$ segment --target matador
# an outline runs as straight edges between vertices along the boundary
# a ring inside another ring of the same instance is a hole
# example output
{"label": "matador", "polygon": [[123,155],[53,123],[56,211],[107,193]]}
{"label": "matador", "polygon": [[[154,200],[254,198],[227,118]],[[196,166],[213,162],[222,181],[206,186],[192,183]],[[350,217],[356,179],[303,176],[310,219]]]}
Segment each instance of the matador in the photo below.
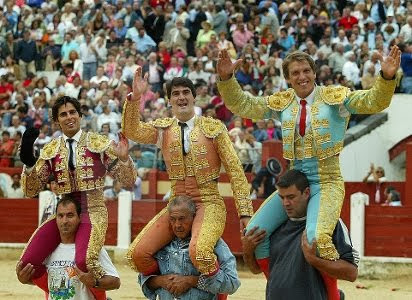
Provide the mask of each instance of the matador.
{"label": "matador", "polygon": [[[178,195],[186,195],[192,198],[196,204],[196,215],[193,223],[191,240],[189,250],[190,257],[195,267],[205,276],[213,275],[219,268],[214,249],[216,243],[223,233],[226,220],[226,210],[223,198],[219,193],[217,181],[220,175],[222,163],[230,180],[237,210],[240,218],[241,227],[246,225],[253,212],[247,180],[227,132],[226,127],[219,121],[211,118],[196,116],[194,112],[195,90],[192,82],[188,78],[178,77],[173,79],[167,89],[174,118],[163,118],[147,123],[141,121],[139,108],[141,92],[147,86],[147,77],[141,78],[141,67],[137,68],[133,83],[133,93],[129,95],[123,110],[122,129],[126,136],[133,141],[146,144],[155,144],[161,149],[171,184],[171,199]],[[158,265],[153,255],[173,239],[173,233],[169,227],[168,213],[166,207],[150,221],[136,237],[129,248],[128,257],[133,268],[143,274],[154,274],[158,272]]]}
{"label": "matador", "polygon": [[[22,139],[21,159],[25,164],[21,178],[23,193],[28,197],[35,197],[44,187],[51,173],[56,178],[57,188],[57,193],[61,195],[71,193],[74,198],[81,202],[82,209],[80,225],[76,235],[75,245],[76,249],[75,260],[77,266],[84,272],[92,272],[97,280],[105,274],[97,259],[104,242],[108,223],[107,212],[103,195],[103,190],[107,173],[121,182],[124,188],[132,188],[136,179],[136,172],[131,159],[128,154],[128,143],[125,137],[121,136],[117,145],[106,137],[97,133],[85,132],[80,129],[81,114],[80,103],[74,98],[64,96],[57,99],[52,109],[53,120],[59,124],[63,133],[61,137],[54,139],[44,146],[37,160],[33,154],[33,143],[37,135],[31,129]],[[35,270],[32,281],[44,289],[47,289],[47,277],[46,269],[42,263],[55,249],[61,241],[54,215],[49,218],[34,232],[22,254],[21,259],[23,266],[29,263],[33,265]],[[97,299],[102,299],[96,288],[94,292]]]}
{"label": "matador", "polygon": [[[290,167],[302,171],[309,178],[311,195],[308,207],[306,230],[309,242],[316,240],[319,257],[330,260],[335,260],[339,257],[331,238],[334,229],[339,218],[344,197],[344,185],[339,164],[339,155],[344,145],[344,137],[351,114],[370,114],[379,112],[388,107],[395,89],[395,76],[400,63],[400,50],[395,45],[386,59],[381,58],[381,73],[377,78],[373,87],[369,90],[352,91],[345,86],[316,86],[315,81],[316,76],[315,63],[308,53],[296,51],[288,55],[284,60],[282,67],[285,78],[291,88],[265,97],[255,97],[250,94],[244,93],[232,74],[240,64],[241,59],[233,63],[225,50],[220,52],[217,68],[220,78],[218,89],[227,107],[234,113],[240,116],[257,120],[274,118],[281,122],[283,141],[283,157],[290,161]],[[247,226],[247,231],[255,226],[266,231],[266,238],[256,249],[255,253],[258,263],[268,277],[269,237],[279,225],[288,220],[279,197],[275,191],[260,207]]]}

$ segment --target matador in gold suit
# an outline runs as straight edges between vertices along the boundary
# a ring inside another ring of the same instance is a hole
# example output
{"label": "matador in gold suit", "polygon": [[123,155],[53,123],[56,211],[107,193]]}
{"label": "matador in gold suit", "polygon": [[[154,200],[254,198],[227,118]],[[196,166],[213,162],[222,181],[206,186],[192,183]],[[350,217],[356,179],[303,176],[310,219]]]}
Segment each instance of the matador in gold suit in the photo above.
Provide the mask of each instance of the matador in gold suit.
{"label": "matador in gold suit", "polygon": [[[118,155],[114,143],[105,136],[95,133],[85,132],[80,129],[80,105],[76,99],[65,96],[57,100],[59,119],[63,133],[61,137],[54,139],[43,147],[38,158],[33,167],[24,166],[21,180],[24,193],[26,197],[35,197],[43,189],[52,173],[55,177],[57,185],[56,193],[60,195],[69,193],[81,203],[81,223],[76,234],[75,244],[76,248],[75,263],[84,272],[92,272],[97,279],[104,275],[104,271],[98,261],[100,251],[104,243],[108,220],[103,191],[107,173],[122,183],[124,188],[133,187],[136,177],[136,172],[132,160],[127,154],[127,140],[123,137],[125,144],[123,151],[127,160],[123,163]],[[48,219],[34,232],[22,254],[21,260],[25,266],[28,262],[34,266],[33,282],[43,288],[41,278],[47,275],[43,262],[47,256],[51,254],[60,243],[60,236],[56,223],[55,214]],[[65,133],[66,123],[70,126],[73,134]],[[60,121],[60,113],[62,117],[64,121]]]}
{"label": "matador in gold suit", "polygon": [[[122,130],[128,138],[136,142],[147,144],[156,144],[162,152],[171,184],[171,199],[180,194],[190,196],[196,204],[196,214],[193,223],[191,240],[189,250],[190,257],[194,265],[204,275],[213,275],[219,268],[214,252],[214,246],[223,233],[226,220],[226,210],[223,199],[218,190],[218,181],[222,163],[230,180],[239,217],[249,217],[254,213],[250,199],[248,183],[225,126],[218,120],[194,115],[194,98],[195,94],[193,84],[189,79],[177,77],[173,79],[168,89],[168,94],[175,117],[158,119],[152,122],[145,123],[140,120],[140,97],[133,101],[128,98],[123,108]],[[169,226],[169,215],[166,207],[154,217],[137,236],[129,248],[128,258],[133,268],[146,275],[158,273],[158,265],[153,255],[171,241],[174,235]],[[181,116],[189,116],[183,125]]]}

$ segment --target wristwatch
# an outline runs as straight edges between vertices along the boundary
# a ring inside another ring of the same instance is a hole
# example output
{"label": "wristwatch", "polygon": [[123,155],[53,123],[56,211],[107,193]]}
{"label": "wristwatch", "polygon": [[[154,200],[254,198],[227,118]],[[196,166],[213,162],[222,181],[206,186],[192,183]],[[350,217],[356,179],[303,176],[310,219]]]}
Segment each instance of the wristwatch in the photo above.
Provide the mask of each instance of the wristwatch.
{"label": "wristwatch", "polygon": [[99,282],[99,281],[96,277],[95,282],[94,288],[98,288],[100,283]]}

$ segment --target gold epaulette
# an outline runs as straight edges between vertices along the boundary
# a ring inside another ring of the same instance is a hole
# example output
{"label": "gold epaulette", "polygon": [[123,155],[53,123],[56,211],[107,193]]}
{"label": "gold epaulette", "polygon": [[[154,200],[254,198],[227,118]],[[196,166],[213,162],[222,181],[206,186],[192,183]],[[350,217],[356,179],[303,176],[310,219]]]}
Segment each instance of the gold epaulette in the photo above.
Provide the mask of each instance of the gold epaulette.
{"label": "gold epaulette", "polygon": [[48,160],[56,156],[59,150],[60,146],[61,138],[56,138],[58,139],[54,139],[45,145],[40,152],[40,159],[47,160]]}
{"label": "gold epaulette", "polygon": [[326,103],[330,105],[333,105],[342,104],[347,96],[350,90],[346,87],[340,86],[325,86],[320,88],[320,93],[322,100]]}
{"label": "gold epaulette", "polygon": [[220,120],[214,119],[210,117],[201,117],[200,128],[204,135],[208,138],[214,138],[224,131],[226,127],[224,125]]}
{"label": "gold epaulette", "polygon": [[165,128],[171,126],[174,120],[174,118],[160,118],[150,122],[150,124],[157,128]]}
{"label": "gold epaulette", "polygon": [[277,92],[268,97],[267,104],[268,107],[273,110],[278,111],[282,111],[291,103],[294,98],[294,93],[293,89],[289,88],[288,90],[280,92]]}
{"label": "gold epaulette", "polygon": [[107,138],[109,137],[96,133],[92,132],[88,132],[87,134],[86,141],[87,148],[92,152],[96,153],[100,153],[104,151],[110,146],[111,142],[112,141]]}

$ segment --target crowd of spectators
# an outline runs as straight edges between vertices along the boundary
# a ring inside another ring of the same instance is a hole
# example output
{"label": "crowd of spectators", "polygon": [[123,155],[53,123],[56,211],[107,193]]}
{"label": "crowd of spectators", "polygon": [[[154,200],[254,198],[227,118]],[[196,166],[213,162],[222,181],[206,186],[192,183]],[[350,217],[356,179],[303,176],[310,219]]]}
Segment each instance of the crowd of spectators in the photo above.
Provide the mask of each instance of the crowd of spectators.
{"label": "crowd of spectators", "polygon": [[[246,91],[254,95],[268,95],[288,88],[281,67],[284,56],[297,49],[308,52],[316,62],[318,85],[340,84],[355,89],[370,89],[380,69],[379,57],[387,55],[392,45],[398,45],[403,52],[397,90],[412,94],[412,2],[403,0],[370,0],[334,1],[330,0],[282,1],[256,1],[120,0],[103,1],[99,0],[0,0],[0,110],[2,138],[0,146],[0,167],[21,166],[17,154],[21,136],[25,129],[32,126],[41,129],[36,145],[39,149],[52,138],[62,134],[51,120],[50,110],[57,97],[64,94],[80,99],[83,116],[82,129],[100,132],[115,140],[120,127],[122,104],[131,87],[134,72],[139,64],[148,75],[149,87],[141,100],[141,114],[144,122],[171,115],[164,90],[165,82],[176,76],[187,76],[195,83],[197,91],[197,113],[220,119],[226,124],[245,171],[259,171],[262,142],[269,139],[281,139],[280,124],[273,120],[257,121],[234,117],[224,104],[216,88],[216,62],[219,50],[226,48],[233,59],[242,58],[244,62],[235,76]],[[158,159],[158,153],[149,147],[142,149],[135,163],[142,165],[141,154],[148,151],[154,154],[149,159]],[[156,161],[150,165],[160,168],[165,166]]]}

